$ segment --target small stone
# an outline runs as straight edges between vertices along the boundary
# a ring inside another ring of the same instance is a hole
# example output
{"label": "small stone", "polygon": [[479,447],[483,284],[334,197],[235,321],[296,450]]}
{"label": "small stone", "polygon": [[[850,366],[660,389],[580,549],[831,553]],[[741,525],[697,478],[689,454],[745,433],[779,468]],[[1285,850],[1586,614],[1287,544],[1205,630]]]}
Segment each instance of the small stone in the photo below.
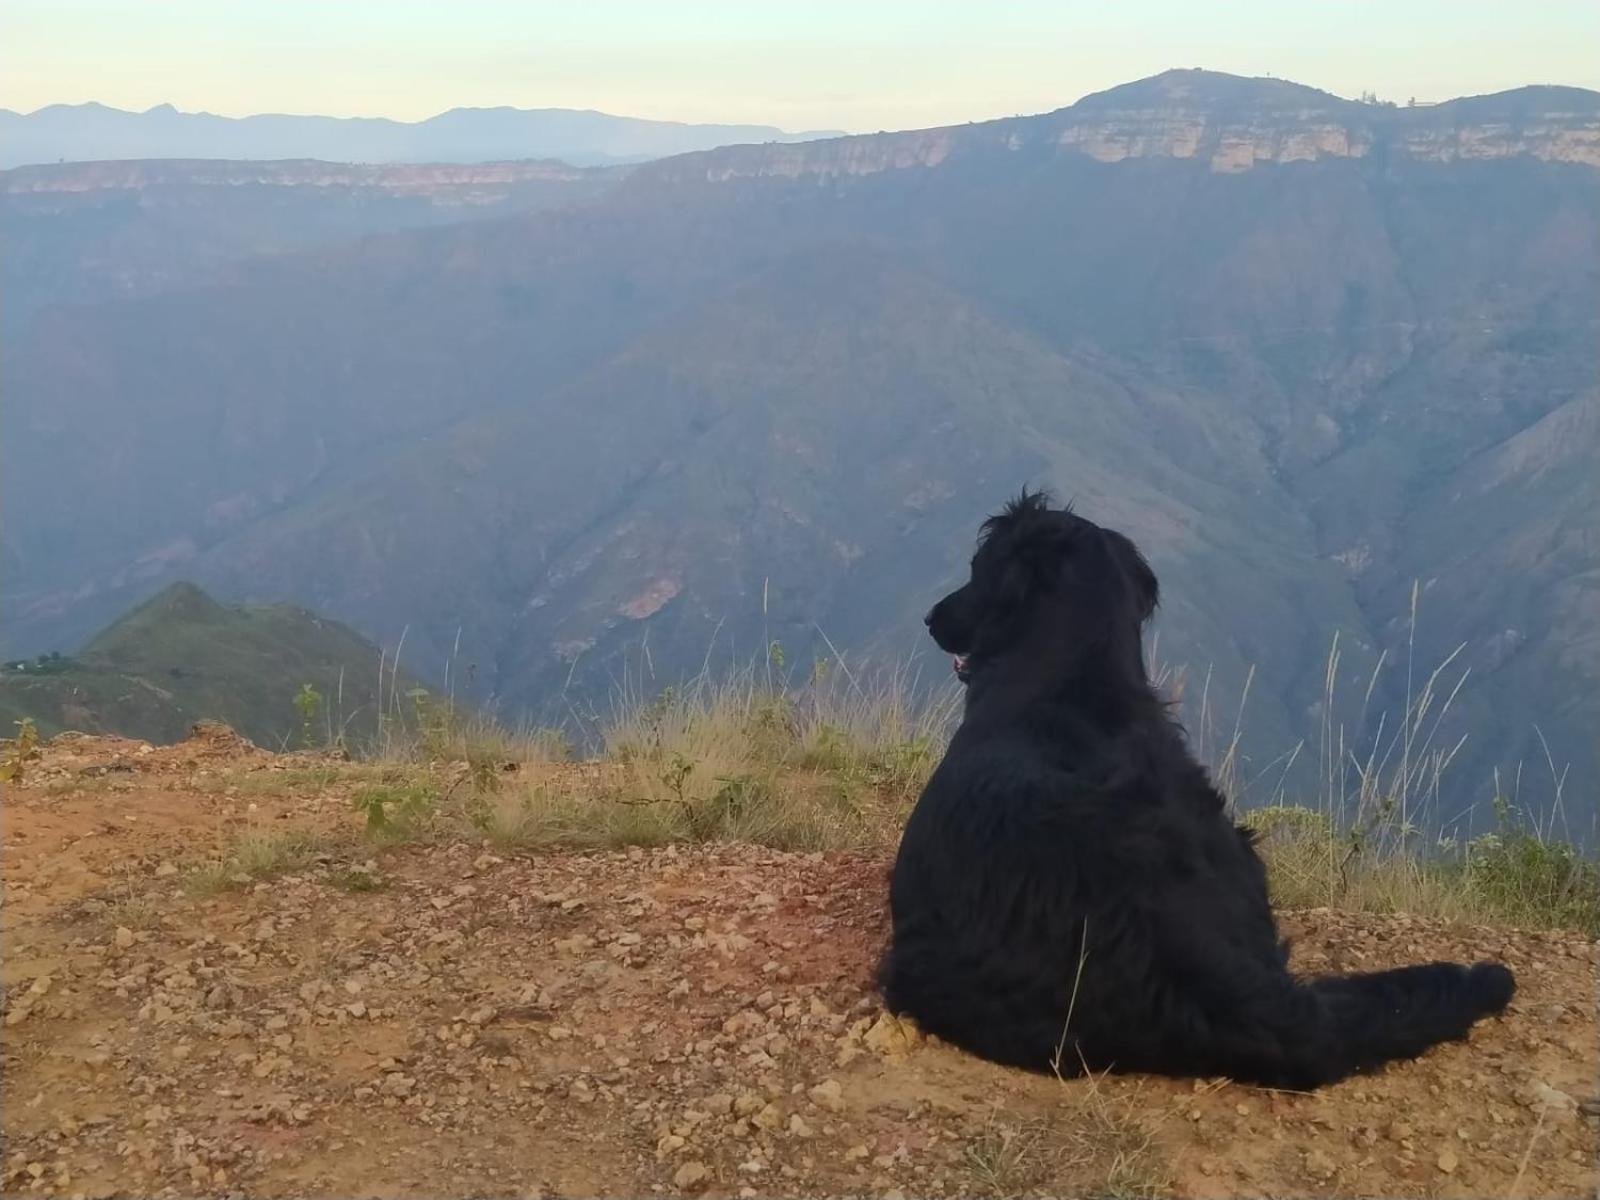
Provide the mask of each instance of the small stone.
{"label": "small stone", "polygon": [[789,1124],[789,1132],[794,1136],[802,1138],[809,1138],[813,1136],[813,1131],[799,1114],[795,1114],[790,1117]]}
{"label": "small stone", "polygon": [[1452,1147],[1446,1146],[1439,1153],[1436,1160],[1436,1165],[1439,1171],[1445,1174],[1452,1174],[1457,1168],[1459,1161]]}
{"label": "small stone", "polygon": [[1392,1142],[1402,1142],[1413,1136],[1413,1128],[1407,1123],[1397,1120],[1390,1123],[1385,1130],[1385,1134]]}
{"label": "small stone", "polygon": [[124,926],[117,926],[114,935],[114,941],[117,948],[124,950],[131,948],[134,943],[134,935],[131,929]]}
{"label": "small stone", "polygon": [[744,1092],[734,1101],[733,1110],[736,1115],[742,1117],[750,1116],[762,1109],[764,1103],[760,1097],[752,1092]]}
{"label": "small stone", "polygon": [[868,1048],[886,1056],[896,1056],[906,1054],[921,1041],[921,1033],[913,1021],[896,1017],[888,1013],[883,1013],[862,1036],[862,1041]]}
{"label": "small stone", "polygon": [[1322,1181],[1330,1180],[1337,1172],[1337,1165],[1331,1157],[1324,1151],[1320,1149],[1312,1149],[1306,1153],[1304,1163],[1306,1171],[1312,1178]]}
{"label": "small stone", "polygon": [[1536,1109],[1543,1108],[1549,1109],[1556,1113],[1573,1112],[1578,1106],[1577,1101],[1569,1094],[1542,1081],[1537,1081],[1532,1084],[1529,1090],[1530,1098],[1530,1106]]}
{"label": "small stone", "polygon": [[819,1107],[831,1112],[837,1112],[843,1110],[842,1086],[836,1079],[828,1078],[809,1089],[808,1095],[812,1102]]}
{"label": "small stone", "polygon": [[706,1186],[709,1180],[710,1172],[703,1162],[690,1161],[683,1163],[673,1175],[673,1184],[682,1192],[698,1192]]}

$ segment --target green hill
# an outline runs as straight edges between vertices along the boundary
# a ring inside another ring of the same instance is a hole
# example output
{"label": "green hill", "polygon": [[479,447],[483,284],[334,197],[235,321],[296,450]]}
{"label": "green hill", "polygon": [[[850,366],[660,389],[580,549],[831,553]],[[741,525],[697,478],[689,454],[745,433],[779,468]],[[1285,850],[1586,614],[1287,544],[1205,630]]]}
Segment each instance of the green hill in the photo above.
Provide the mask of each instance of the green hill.
{"label": "green hill", "polygon": [[[89,641],[77,654],[0,664],[0,722],[8,732],[16,721],[31,717],[45,737],[67,729],[121,734],[160,743],[180,740],[198,719],[222,720],[256,743],[272,747],[295,743],[303,737],[304,719],[296,697],[307,684],[322,697],[309,723],[317,742],[341,732],[350,741],[375,733],[380,649],[347,627],[287,604],[224,606],[192,584],[179,581],[124,615]],[[399,691],[410,685],[402,674]]]}

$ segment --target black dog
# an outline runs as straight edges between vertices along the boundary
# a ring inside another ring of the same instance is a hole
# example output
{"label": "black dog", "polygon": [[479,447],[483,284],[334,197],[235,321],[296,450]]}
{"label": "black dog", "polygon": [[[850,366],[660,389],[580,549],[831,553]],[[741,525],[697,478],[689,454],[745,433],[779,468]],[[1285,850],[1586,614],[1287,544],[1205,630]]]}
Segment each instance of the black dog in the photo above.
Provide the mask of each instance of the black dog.
{"label": "black dog", "polygon": [[1275,1086],[1310,1088],[1463,1037],[1476,1020],[1505,1008],[1514,993],[1514,977],[1503,965],[1438,963],[1303,982],[1291,977],[1270,908],[1264,869],[1247,832],[1237,827],[1146,676],[1140,631],[1157,606],[1157,579],[1131,541],[1026,492],[985,524],[968,583],[933,607],[926,624],[968,685],[964,719],[905,828],[891,884],[893,939],[879,974],[888,1007],[948,1041],[995,1062],[1064,1073],[1106,1069],[1231,1078]]}

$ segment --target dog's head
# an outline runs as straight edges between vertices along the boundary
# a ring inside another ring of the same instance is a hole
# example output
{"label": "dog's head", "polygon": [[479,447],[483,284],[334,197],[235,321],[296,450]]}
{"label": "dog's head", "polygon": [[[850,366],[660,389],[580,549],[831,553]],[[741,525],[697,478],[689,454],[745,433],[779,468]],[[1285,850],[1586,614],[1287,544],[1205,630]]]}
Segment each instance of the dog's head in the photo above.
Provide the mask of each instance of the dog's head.
{"label": "dog's head", "polygon": [[1118,649],[1138,654],[1141,625],[1152,616],[1158,601],[1158,580],[1134,544],[1122,534],[1099,526],[1065,509],[1051,508],[1049,495],[1025,491],[983,525],[968,582],[936,603],[924,620],[939,647],[954,656],[958,675],[965,681],[985,662],[1023,644],[1053,657],[1111,643]]}

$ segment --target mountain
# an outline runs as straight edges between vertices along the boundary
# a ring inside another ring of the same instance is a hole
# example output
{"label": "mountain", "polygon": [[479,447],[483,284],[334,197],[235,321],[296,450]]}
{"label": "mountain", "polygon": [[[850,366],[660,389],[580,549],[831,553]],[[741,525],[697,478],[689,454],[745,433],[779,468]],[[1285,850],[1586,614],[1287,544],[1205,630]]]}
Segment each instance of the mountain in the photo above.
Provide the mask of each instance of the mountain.
{"label": "mountain", "polygon": [[[346,627],[287,604],[224,606],[190,583],[175,583],[112,623],[74,655],[0,664],[0,724],[9,732],[23,718],[33,719],[45,737],[65,729],[114,733],[160,743],[180,741],[198,719],[219,719],[263,746],[289,745],[302,736],[304,715],[294,701],[304,685],[310,684],[323,699],[311,719],[319,745],[331,730],[355,742],[375,734],[381,650]],[[397,693],[411,682],[401,671]]]}
{"label": "mountain", "polygon": [[[1261,791],[1355,773],[1372,735],[1388,741],[1435,666],[1459,647],[1400,759],[1457,746],[1441,815],[1459,816],[1482,798],[1493,768],[1536,767],[1547,744],[1575,781],[1594,779],[1600,597],[1596,318],[1600,94],[1541,87],[1411,109],[1355,103],[1285,82],[1182,71],[1117,88],[1051,114],[935,130],[703,151],[637,167],[583,203],[234,262],[214,281],[91,306],[42,306],[9,361],[9,427],[0,449],[6,636],[28,654],[65,644],[178,574],[238,596],[288,596],[390,643],[408,627],[407,659],[437,673],[460,630],[487,701],[550,718],[598,702],[622,680],[659,687],[712,662],[747,661],[776,639],[792,664],[845,651],[849,662],[925,651],[918,614],[960,574],[979,518],[1024,482],[1044,483],[1144,545],[1165,585],[1158,657],[1187,669],[1186,716],[1199,741],[1227,741],[1245,688],[1244,773]],[[1328,647],[1340,646],[1328,705]]]}
{"label": "mountain", "polygon": [[272,114],[236,118],[180,111],[166,103],[140,113],[90,103],[52,105],[26,114],[0,109],[0,167],[75,161],[142,159],[312,159],[366,163],[471,163],[518,159],[558,159],[583,166],[635,162],[733,143],[783,142],[831,135],[821,132],[789,133],[770,126],[697,124],[616,116],[589,110],[493,108],[456,108],[421,121]]}
{"label": "mountain", "polygon": [[499,217],[585,203],[613,187],[626,173],[626,168],[579,168],[552,161],[452,164],[357,165],[317,161],[235,162],[193,160],[96,162],[14,168],[0,172],[0,225],[7,231],[7,252],[0,260],[0,290],[8,299],[0,338],[22,338],[35,311],[50,304],[100,302],[213,282],[229,265],[249,257],[310,250],[378,233]]}

